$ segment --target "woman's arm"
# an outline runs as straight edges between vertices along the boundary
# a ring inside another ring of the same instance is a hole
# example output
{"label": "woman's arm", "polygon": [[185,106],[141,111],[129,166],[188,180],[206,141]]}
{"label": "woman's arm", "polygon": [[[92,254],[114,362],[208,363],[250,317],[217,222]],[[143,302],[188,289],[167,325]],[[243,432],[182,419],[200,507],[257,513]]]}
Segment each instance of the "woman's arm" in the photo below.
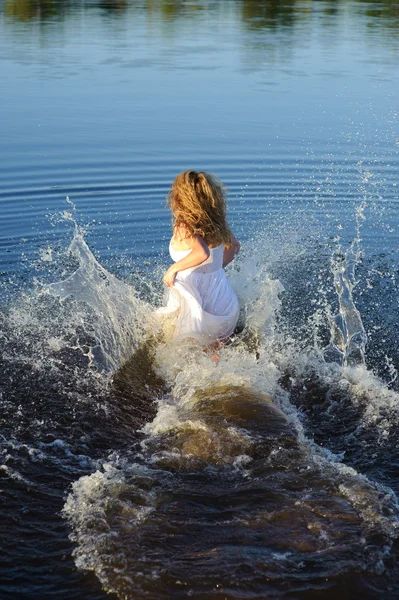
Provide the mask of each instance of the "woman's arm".
{"label": "woman's arm", "polygon": [[198,236],[195,236],[186,240],[190,248],[191,245],[191,251],[187,256],[173,264],[165,273],[163,280],[168,287],[172,287],[177,273],[183,270],[200,265],[210,256],[210,252],[208,247],[202,238]]}
{"label": "woman's arm", "polygon": [[227,266],[235,257],[238,253],[240,249],[240,244],[232,232],[231,237],[232,235],[232,245],[229,247],[224,249],[223,260],[223,268]]}

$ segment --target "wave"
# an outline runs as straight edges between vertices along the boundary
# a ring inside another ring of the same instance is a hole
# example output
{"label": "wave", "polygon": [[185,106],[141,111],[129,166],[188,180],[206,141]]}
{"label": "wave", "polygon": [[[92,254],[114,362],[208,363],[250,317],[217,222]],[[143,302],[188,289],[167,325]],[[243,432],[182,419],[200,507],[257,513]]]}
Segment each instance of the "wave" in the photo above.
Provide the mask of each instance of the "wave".
{"label": "wave", "polygon": [[[61,281],[40,286],[35,293],[21,298],[3,318],[4,334],[9,342],[2,360],[16,370],[18,363],[43,382],[48,399],[39,411],[32,402],[8,423],[8,447],[24,426],[36,429],[41,446],[24,444],[38,461],[54,461],[76,479],[62,510],[70,525],[77,568],[94,571],[106,591],[113,591],[121,598],[206,597],[213,593],[229,598],[269,596],[278,597],[310,589],[316,579],[320,590],[328,589],[332,580],[361,570],[378,575],[386,569],[398,530],[398,506],[391,479],[374,466],[384,464],[396,442],[398,394],[366,367],[366,335],[360,312],[355,304],[356,269],[361,267],[360,236],[346,252],[336,251],[329,266],[337,301],[335,318],[332,302],[323,294],[326,333],[320,335],[320,304],[307,319],[307,336],[301,337],[290,322],[297,299],[290,288],[290,271],[298,258],[298,247],[293,249],[285,270],[281,268],[281,256],[266,260],[265,247],[259,239],[257,258],[248,249],[228,274],[243,307],[239,330],[221,351],[218,366],[196,345],[169,342],[154,310],[161,300],[159,295],[143,297],[129,284],[109,273],[94,257],[78,227],[68,250],[78,262],[77,268]],[[18,480],[19,461],[5,466],[13,479]],[[48,424],[48,415],[59,407],[56,426]],[[305,264],[309,259],[306,247],[302,254]],[[22,462],[26,453],[18,446]],[[284,286],[276,275],[283,273]],[[33,424],[32,410],[38,411]]]}
{"label": "wave", "polygon": [[[65,297],[73,293],[77,301],[86,301],[94,311],[100,310],[103,318],[98,334],[112,340],[103,353],[114,370],[126,357],[126,348],[136,351],[113,376],[113,383],[135,402],[146,392],[156,404],[156,415],[139,430],[143,437],[138,447],[103,462],[100,469],[76,482],[63,510],[72,527],[77,567],[94,571],[107,591],[114,591],[122,598],[150,596],[154,598],[198,596],[219,588],[227,597],[236,597],[245,575],[250,597],[273,590],[283,580],[291,591],[299,590],[297,580],[306,562],[306,570],[320,569],[327,579],[357,568],[381,573],[398,528],[398,508],[395,493],[342,462],[343,456],[322,447],[306,432],[301,415],[282,381],[288,375],[303,380],[305,372],[314,369],[323,383],[347,385],[354,404],[363,382],[363,393],[380,398],[386,394],[382,385],[364,366],[365,334],[360,315],[353,302],[354,272],[360,255],[353,247],[332,266],[339,300],[339,317],[332,320],[329,346],[294,357],[296,344],[281,335],[277,322],[284,286],[246,256],[229,275],[245,309],[242,331],[221,352],[221,362],[215,366],[199,346],[159,341],[159,331],[151,316],[151,304],[136,301],[133,290],[106,272],[95,260],[81,236],[77,235],[70,248],[79,255],[80,268],[68,281],[50,286],[49,290]],[[392,406],[398,401],[395,392],[390,392]],[[376,411],[371,402],[367,408],[375,417]]]}

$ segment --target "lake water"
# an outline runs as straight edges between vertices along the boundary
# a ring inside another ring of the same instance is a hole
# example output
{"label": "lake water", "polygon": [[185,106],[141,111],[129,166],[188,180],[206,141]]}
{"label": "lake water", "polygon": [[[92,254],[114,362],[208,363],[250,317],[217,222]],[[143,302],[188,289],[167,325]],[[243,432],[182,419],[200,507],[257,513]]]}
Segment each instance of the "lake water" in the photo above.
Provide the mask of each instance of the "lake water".
{"label": "lake water", "polygon": [[[0,126],[0,270],[1,536],[4,560],[0,582],[0,598],[85,600],[150,598],[239,599],[393,599],[399,596],[398,416],[399,130],[398,115],[399,3],[391,1],[142,0],[138,1],[6,0],[0,2],[0,59],[2,120]],[[239,330],[216,367],[202,351],[188,345],[176,349],[157,340],[154,308],[162,303],[162,274],[170,263],[167,250],[172,228],[165,198],[176,173],[189,168],[215,172],[228,187],[229,220],[243,250],[227,273],[243,307]]]}

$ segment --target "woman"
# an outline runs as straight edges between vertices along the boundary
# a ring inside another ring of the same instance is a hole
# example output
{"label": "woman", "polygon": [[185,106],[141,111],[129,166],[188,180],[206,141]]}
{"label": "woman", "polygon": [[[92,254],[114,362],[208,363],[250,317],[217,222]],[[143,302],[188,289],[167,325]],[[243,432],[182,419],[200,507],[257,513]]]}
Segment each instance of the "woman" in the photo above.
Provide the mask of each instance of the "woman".
{"label": "woman", "polygon": [[[224,186],[216,177],[207,173],[188,170],[178,175],[174,181],[168,196],[168,203],[172,212],[173,235],[169,247],[170,255],[175,262],[164,274],[164,283],[170,288],[167,307],[161,310],[165,313],[176,313],[177,319],[173,338],[177,340],[187,338],[194,339],[213,350],[217,349],[222,341],[226,340],[234,331],[239,315],[238,300],[227,279],[223,268],[231,262],[239,250],[240,244],[230,230],[226,220],[226,204]],[[217,361],[215,353],[212,358]]]}

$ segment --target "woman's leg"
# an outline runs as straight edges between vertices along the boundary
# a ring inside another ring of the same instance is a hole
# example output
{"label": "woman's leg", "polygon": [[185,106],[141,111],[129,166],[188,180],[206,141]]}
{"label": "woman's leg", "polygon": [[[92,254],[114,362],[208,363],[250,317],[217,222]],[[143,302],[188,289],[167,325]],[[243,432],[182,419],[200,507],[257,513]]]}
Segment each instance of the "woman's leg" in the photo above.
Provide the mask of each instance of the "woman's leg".
{"label": "woman's leg", "polygon": [[204,351],[211,354],[211,360],[217,365],[220,361],[220,357],[218,353],[218,352],[226,342],[227,342],[228,338],[224,338],[226,339],[219,340],[211,344],[204,348]]}

